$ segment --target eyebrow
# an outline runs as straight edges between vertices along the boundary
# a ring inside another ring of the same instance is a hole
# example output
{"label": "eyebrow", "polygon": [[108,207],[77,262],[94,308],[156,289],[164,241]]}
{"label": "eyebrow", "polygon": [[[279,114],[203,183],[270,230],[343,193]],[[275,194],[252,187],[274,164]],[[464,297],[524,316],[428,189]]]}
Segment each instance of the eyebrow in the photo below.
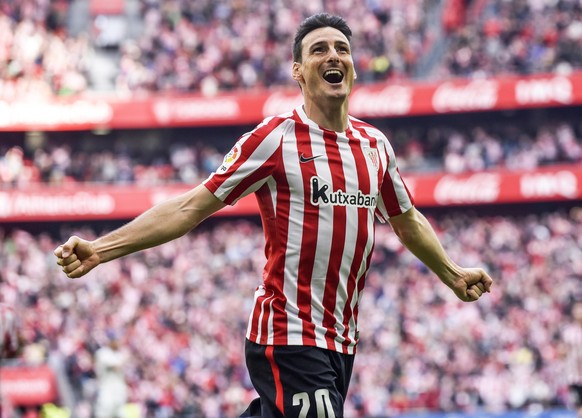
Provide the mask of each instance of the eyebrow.
{"label": "eyebrow", "polygon": [[[319,46],[323,45],[327,45],[327,41],[321,40],[322,41],[318,41],[313,44],[309,46],[309,50],[311,50],[316,47]],[[349,43],[341,39],[339,40],[334,41],[334,45],[338,45],[344,46],[350,48],[350,44]]]}

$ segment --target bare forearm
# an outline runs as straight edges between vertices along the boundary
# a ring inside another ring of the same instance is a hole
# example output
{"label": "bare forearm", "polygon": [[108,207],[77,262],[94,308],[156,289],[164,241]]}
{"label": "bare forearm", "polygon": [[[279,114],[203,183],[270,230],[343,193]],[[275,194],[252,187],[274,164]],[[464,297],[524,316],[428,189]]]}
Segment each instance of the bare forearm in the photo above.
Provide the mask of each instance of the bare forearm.
{"label": "bare forearm", "polygon": [[464,268],[459,266],[447,255],[434,230],[426,218],[413,207],[408,211],[389,220],[395,232],[403,244],[409,250],[441,279],[443,283],[453,290],[456,296],[463,301],[469,302],[478,300],[484,292],[490,292],[492,281],[491,277],[481,268]]}
{"label": "bare forearm", "polygon": [[451,285],[455,278],[460,275],[460,267],[450,258],[441,244],[434,230],[424,215],[413,208],[411,213],[403,215],[409,218],[404,222],[392,222],[393,229],[405,247],[409,250],[432,271],[447,285]]}
{"label": "bare forearm", "polygon": [[216,198],[216,208],[200,207],[202,203],[197,203],[196,197],[198,193],[209,193],[208,191],[198,188],[185,194],[163,202],[151,208],[127,224],[108,234],[93,241],[92,245],[99,257],[100,263],[105,262],[148,248],[157,246],[182,236],[194,228],[206,217],[223,205]]}
{"label": "bare forearm", "polygon": [[108,234],[93,241],[92,244],[101,262],[109,261],[126,255],[135,252],[162,244],[180,236],[187,232],[184,221],[175,218],[179,216],[170,212],[169,202],[164,202],[150,209],[127,224],[116,230]]}
{"label": "bare forearm", "polygon": [[54,253],[58,263],[68,278],[75,279],[85,275],[100,264],[141,250],[159,245],[181,236],[195,227],[203,220],[223,207],[224,203],[214,196],[203,184],[186,193],[157,205],[120,228],[93,241],[88,241],[77,236],[73,235],[64,243],[55,248]]}

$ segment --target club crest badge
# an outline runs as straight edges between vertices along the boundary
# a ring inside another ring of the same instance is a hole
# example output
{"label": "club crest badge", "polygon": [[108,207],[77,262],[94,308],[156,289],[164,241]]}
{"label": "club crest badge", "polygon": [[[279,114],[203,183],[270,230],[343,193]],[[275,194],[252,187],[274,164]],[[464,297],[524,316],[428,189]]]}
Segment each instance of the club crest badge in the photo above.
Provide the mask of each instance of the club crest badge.
{"label": "club crest badge", "polygon": [[364,149],[364,153],[370,162],[371,162],[377,172],[379,169],[379,157],[378,150],[374,148],[366,147]]}

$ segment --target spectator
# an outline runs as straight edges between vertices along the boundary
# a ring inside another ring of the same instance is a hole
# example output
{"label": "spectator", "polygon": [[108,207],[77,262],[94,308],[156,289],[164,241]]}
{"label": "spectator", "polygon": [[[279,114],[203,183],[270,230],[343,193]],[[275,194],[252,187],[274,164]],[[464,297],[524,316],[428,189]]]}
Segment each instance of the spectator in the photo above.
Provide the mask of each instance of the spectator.
{"label": "spectator", "polygon": [[124,415],[124,409],[128,399],[126,379],[124,374],[127,361],[127,356],[120,346],[120,342],[118,337],[114,335],[109,335],[107,344],[96,351],[95,356],[95,372],[97,380],[97,397],[95,403],[95,418],[122,418]]}
{"label": "spectator", "polygon": [[571,400],[571,404],[577,413],[578,417],[582,417],[582,301],[576,301],[571,308],[571,320],[565,328],[561,331],[563,341],[564,359],[564,373],[570,392]]}

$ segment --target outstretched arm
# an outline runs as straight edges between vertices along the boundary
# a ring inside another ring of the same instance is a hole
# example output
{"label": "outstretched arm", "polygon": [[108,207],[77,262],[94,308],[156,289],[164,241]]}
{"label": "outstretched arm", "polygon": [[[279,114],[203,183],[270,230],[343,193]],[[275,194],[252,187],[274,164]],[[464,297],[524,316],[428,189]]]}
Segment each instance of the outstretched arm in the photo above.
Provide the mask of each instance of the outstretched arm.
{"label": "outstretched arm", "polygon": [[70,279],[81,277],[100,264],[141,250],[159,245],[182,236],[194,228],[206,218],[226,205],[218,199],[204,185],[200,185],[195,188],[181,195],[163,202],[149,209],[127,224],[93,241],[88,241],[76,236],[70,237],[66,242],[55,249],[54,254],[57,258],[57,262]]}
{"label": "outstretched arm", "polygon": [[466,301],[475,301],[485,292],[489,292],[492,284],[492,278],[481,268],[463,268],[456,264],[447,254],[441,244],[434,230],[424,215],[414,207],[404,213],[390,218],[390,224],[404,246],[408,249],[433,272],[439,277],[442,282],[452,289],[459,299]]}

